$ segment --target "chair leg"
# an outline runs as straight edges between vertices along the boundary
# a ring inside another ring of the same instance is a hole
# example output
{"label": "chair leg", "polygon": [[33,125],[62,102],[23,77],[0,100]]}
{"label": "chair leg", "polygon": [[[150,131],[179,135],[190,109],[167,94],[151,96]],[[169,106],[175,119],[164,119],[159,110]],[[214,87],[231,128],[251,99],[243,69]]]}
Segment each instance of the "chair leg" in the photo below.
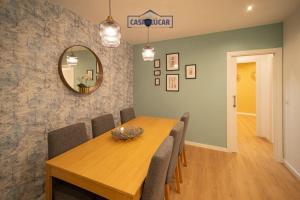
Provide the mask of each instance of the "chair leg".
{"label": "chair leg", "polygon": [[181,164],[182,163],[183,165],[183,155],[182,154],[184,153],[180,152],[179,156]]}
{"label": "chair leg", "polygon": [[176,185],[176,192],[179,193],[180,193],[180,185],[179,172],[178,167],[177,165],[175,171]]}
{"label": "chair leg", "polygon": [[182,151],[183,157],[183,164],[186,168],[187,167],[187,163],[186,156],[185,147],[183,147],[183,153]]}
{"label": "chair leg", "polygon": [[179,177],[180,183],[183,183],[182,173],[181,169],[181,165],[180,160],[178,160],[177,165],[178,165]]}
{"label": "chair leg", "polygon": [[170,200],[170,188],[169,184],[165,184],[165,200]]}

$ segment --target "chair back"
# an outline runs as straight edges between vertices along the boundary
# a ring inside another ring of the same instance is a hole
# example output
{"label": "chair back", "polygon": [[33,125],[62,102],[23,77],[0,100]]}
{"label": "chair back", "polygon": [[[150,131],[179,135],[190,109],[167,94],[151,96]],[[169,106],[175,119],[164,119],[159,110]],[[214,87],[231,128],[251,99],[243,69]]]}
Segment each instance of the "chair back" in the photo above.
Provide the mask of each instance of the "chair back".
{"label": "chair back", "polygon": [[92,125],[92,129],[93,137],[94,138],[116,127],[114,122],[113,115],[111,114],[104,114],[104,115],[97,117],[91,120]]}
{"label": "chair back", "polygon": [[141,200],[163,200],[164,198],[164,187],[166,179],[167,172],[171,156],[173,147],[173,142],[174,140],[172,136],[168,136],[160,146],[152,158],[148,172],[148,174],[145,180],[143,188]]}
{"label": "chair back", "polygon": [[135,118],[135,112],[133,108],[127,108],[120,111],[121,123],[122,124],[123,124],[129,121],[130,120]]}
{"label": "chair back", "polygon": [[181,118],[180,121],[184,122],[184,128],[182,138],[180,145],[180,152],[184,151],[183,150],[184,145],[185,141],[186,134],[189,122],[190,114],[189,112],[185,112]]}
{"label": "chair back", "polygon": [[170,183],[174,174],[177,164],[179,152],[181,140],[182,138],[184,126],[184,123],[180,121],[179,121],[171,131],[170,136],[173,136],[174,140],[174,142],[171,157],[168,169],[166,183]]}
{"label": "chair back", "polygon": [[50,159],[67,151],[89,140],[86,132],[86,128],[84,123],[78,123],[73,125],[72,125],[52,131],[48,133],[48,158]]}

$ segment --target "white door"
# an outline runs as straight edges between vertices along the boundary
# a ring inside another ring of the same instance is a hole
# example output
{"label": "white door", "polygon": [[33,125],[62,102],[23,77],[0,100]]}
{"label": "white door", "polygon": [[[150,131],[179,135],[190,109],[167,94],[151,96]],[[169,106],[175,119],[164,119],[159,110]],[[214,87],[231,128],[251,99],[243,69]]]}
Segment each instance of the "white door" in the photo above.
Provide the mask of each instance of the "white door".
{"label": "white door", "polygon": [[237,137],[236,102],[236,83],[237,69],[236,65],[237,61],[237,57],[273,54],[273,65],[271,79],[272,77],[272,94],[262,94],[267,95],[272,99],[272,113],[271,115],[272,127],[271,127],[273,134],[270,139],[274,141],[273,149],[274,147],[274,158],[278,161],[283,161],[283,152],[282,143],[283,145],[282,137],[283,139],[282,130],[282,48],[278,48],[274,49],[267,49],[246,51],[234,52],[228,52],[227,55],[227,150],[230,152],[238,152]]}
{"label": "white door", "polygon": [[257,90],[256,95],[256,106],[257,104],[256,111],[256,132],[257,136],[265,138],[272,143],[274,142],[273,135],[273,126],[272,122],[273,108],[273,91],[272,93],[273,87],[273,53],[268,55],[264,55],[256,56],[256,86]]}
{"label": "white door", "polygon": [[273,143],[274,139],[273,138],[273,125],[272,121],[273,109],[273,60],[273,54],[269,54],[265,55],[243,56],[235,58],[237,63],[256,63],[256,71],[255,75],[256,87],[256,135],[260,137],[266,138],[268,140]]}
{"label": "white door", "polygon": [[227,138],[227,142],[228,146],[227,147],[229,152],[237,152],[238,150],[237,135],[237,91],[237,83],[236,79],[237,75],[237,64],[236,57],[232,57],[232,58],[228,60],[228,64],[227,73],[228,77],[227,82],[227,90],[228,88],[227,95],[227,110],[228,108],[227,115],[227,124],[230,124],[230,126],[227,126],[227,134],[229,134]]}

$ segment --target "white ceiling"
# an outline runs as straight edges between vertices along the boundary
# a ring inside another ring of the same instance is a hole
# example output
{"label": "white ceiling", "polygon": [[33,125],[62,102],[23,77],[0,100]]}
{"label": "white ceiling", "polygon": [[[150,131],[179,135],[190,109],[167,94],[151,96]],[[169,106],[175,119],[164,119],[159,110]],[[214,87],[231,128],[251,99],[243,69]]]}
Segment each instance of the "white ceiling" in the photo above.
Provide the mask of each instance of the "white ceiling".
{"label": "white ceiling", "polygon": [[[146,29],[142,28],[127,28],[127,15],[139,15],[150,9],[161,15],[174,15],[174,28],[161,28],[151,29],[150,36],[150,41],[158,41],[177,38],[235,29],[254,26],[281,22],[289,15],[300,6],[300,0],[146,0],[112,0],[112,17],[121,25],[122,31],[122,38],[133,44],[145,43],[147,34]],[[108,14],[108,0],[49,0],[73,11],[79,15],[97,24],[104,20]],[[250,4],[254,5],[253,12],[247,12],[246,7]]]}

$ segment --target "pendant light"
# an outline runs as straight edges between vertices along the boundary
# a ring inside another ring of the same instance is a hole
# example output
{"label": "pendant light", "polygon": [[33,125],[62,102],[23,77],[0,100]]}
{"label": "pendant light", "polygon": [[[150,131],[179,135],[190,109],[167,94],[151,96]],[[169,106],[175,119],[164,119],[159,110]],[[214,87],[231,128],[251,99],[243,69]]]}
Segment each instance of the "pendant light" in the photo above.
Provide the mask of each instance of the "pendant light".
{"label": "pendant light", "polygon": [[71,55],[67,56],[66,61],[67,59],[67,64],[71,66],[73,65],[77,65],[78,61],[78,57],[75,56],[73,52],[74,51],[71,51]]}
{"label": "pendant light", "polygon": [[100,32],[101,42],[103,46],[108,47],[118,47],[120,43],[121,35],[120,31],[120,27],[117,22],[114,21],[111,14],[111,0],[109,0],[109,15],[106,20],[101,23],[100,26]]}
{"label": "pendant light", "polygon": [[152,61],[154,60],[155,52],[154,47],[151,47],[149,43],[149,39],[150,25],[148,27],[147,25],[148,31],[147,43],[144,47],[142,51],[142,56],[144,61]]}

